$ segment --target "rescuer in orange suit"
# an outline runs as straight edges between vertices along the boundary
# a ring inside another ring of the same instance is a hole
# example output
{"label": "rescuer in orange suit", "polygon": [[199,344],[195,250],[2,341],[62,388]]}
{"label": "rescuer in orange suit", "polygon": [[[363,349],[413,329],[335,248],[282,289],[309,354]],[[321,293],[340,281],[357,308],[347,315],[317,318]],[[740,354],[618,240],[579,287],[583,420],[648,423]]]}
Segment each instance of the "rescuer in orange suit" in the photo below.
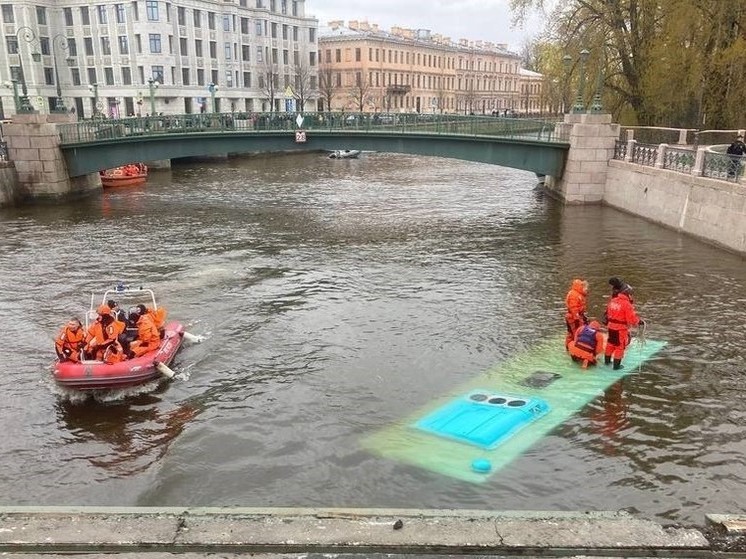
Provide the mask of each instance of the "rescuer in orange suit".
{"label": "rescuer in orange suit", "polygon": [[586,301],[588,292],[588,282],[581,279],[574,279],[570,289],[565,298],[566,308],[565,320],[567,329],[567,333],[565,343],[566,349],[574,337],[577,330],[583,325],[588,323],[587,314],[587,305]]}
{"label": "rescuer in orange suit", "polygon": [[137,357],[154,350],[158,349],[161,340],[159,332],[151,316],[147,313],[141,314],[138,307],[130,308],[129,315],[129,320],[137,325],[137,339],[130,344],[130,351]]}
{"label": "rescuer in orange suit", "polygon": [[164,307],[160,307],[155,310],[140,303],[137,307],[140,315],[148,314],[152,319],[162,339],[165,335],[165,329],[164,329],[167,312]]}
{"label": "rescuer in orange suit", "polygon": [[55,349],[60,362],[70,361],[73,362],[80,362],[81,351],[85,345],[85,332],[79,319],[72,317],[61,330],[58,336],[55,340]]}
{"label": "rescuer in orange suit", "polygon": [[593,320],[589,324],[584,325],[577,329],[573,340],[568,344],[568,350],[573,361],[582,363],[583,370],[590,365],[597,365],[597,356],[604,352],[604,336],[601,330],[601,326],[597,321]]}
{"label": "rescuer in orange suit", "polygon": [[119,329],[108,305],[103,304],[98,307],[97,312],[98,316],[95,322],[90,326],[87,334],[85,351],[88,356],[98,360],[102,360],[104,352],[109,345],[117,340]]}
{"label": "rescuer in orange suit", "polygon": [[622,369],[622,361],[626,348],[630,342],[629,328],[640,325],[645,325],[644,320],[640,319],[636,313],[631,295],[632,287],[618,278],[613,277],[608,281],[612,288],[612,296],[607,305],[604,321],[607,325],[608,335],[605,352],[605,364],[609,365],[613,361],[613,369]]}

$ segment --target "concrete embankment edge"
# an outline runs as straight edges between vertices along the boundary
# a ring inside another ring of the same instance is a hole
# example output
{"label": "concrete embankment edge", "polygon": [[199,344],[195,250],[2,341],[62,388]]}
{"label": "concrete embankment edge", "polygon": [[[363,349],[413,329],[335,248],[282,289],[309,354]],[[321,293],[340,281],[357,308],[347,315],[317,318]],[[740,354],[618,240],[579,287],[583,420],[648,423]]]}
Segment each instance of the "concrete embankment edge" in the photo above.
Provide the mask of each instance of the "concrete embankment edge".
{"label": "concrete embankment edge", "polygon": [[429,555],[575,556],[580,555],[619,557],[639,556],[706,557],[712,552],[710,542],[698,529],[670,528],[620,512],[559,512],[387,509],[219,508],[19,507],[0,507],[0,552],[48,554],[65,553],[138,553],[142,556],[157,553],[183,554],[200,552],[286,554],[299,553]]}

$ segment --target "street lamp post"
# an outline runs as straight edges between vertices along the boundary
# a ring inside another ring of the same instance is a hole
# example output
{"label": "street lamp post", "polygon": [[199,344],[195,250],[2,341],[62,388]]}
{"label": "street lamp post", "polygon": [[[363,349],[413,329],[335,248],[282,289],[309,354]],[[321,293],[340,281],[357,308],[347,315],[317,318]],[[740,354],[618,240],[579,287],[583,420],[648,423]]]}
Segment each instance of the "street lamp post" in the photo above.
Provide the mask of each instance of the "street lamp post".
{"label": "street lamp post", "polygon": [[593,100],[589,112],[598,114],[604,112],[602,101],[602,94],[604,78],[604,74],[606,63],[606,53],[604,50],[603,64],[599,64],[599,68]]}
{"label": "street lamp post", "polygon": [[18,80],[12,79],[13,80],[4,82],[4,86],[10,89],[12,89],[13,93],[14,100],[14,104],[16,112],[19,112],[20,102],[19,98],[18,85]]}
{"label": "street lamp post", "polygon": [[[57,34],[51,39],[52,47],[52,54],[54,67],[57,98],[56,96],[54,111],[58,113],[66,113],[67,111],[62,98],[61,86],[59,76],[57,61],[57,50],[55,47],[56,43],[64,52],[68,52],[67,38],[62,34]],[[70,58],[66,61],[70,64]]]}
{"label": "street lamp post", "polygon": [[[30,102],[28,95],[28,91],[22,59],[22,54],[19,47],[18,53],[22,93],[22,94],[19,100],[18,111],[20,113],[32,113],[36,112]],[[33,30],[26,26],[22,26],[17,30],[16,35],[18,39],[23,39],[25,42],[30,44],[36,42],[36,36]],[[36,61],[40,59],[41,55],[38,53],[32,53],[32,58]]]}
{"label": "street lamp post", "polygon": [[585,96],[585,80],[586,82],[585,70],[586,62],[590,53],[587,49],[582,49],[579,54],[580,60],[580,74],[577,98],[573,107],[573,113],[585,113],[585,104],[584,100]]}
{"label": "street lamp post", "polygon": [[211,81],[208,85],[208,91],[210,92],[211,96],[211,109],[212,113],[216,113],[216,104],[215,95],[218,89],[218,86],[212,82]]}
{"label": "street lamp post", "polygon": [[155,90],[158,88],[159,84],[152,76],[148,80],[149,93],[150,105],[150,112],[151,116],[156,116],[155,101]]}
{"label": "street lamp post", "polygon": [[563,58],[563,64],[565,68],[565,80],[562,95],[562,112],[566,114],[568,108],[569,102],[569,91],[570,81],[572,66],[572,57],[567,53]]}
{"label": "street lamp post", "polygon": [[98,114],[98,83],[93,83],[88,86],[89,90],[93,93],[93,118],[96,118]]}

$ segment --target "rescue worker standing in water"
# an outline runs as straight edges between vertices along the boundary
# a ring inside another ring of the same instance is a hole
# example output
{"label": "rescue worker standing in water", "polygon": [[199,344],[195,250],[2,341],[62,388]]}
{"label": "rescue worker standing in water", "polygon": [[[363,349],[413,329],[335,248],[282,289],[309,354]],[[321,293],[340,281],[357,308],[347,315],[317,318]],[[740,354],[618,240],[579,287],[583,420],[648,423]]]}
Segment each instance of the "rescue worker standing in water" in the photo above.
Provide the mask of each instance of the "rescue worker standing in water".
{"label": "rescue worker standing in water", "polygon": [[593,320],[589,324],[584,325],[577,329],[574,338],[568,345],[568,350],[573,361],[582,363],[582,368],[585,369],[590,365],[597,365],[597,356],[604,352],[604,337],[601,330],[601,326],[597,321]]}
{"label": "rescue worker standing in water", "polygon": [[85,332],[79,319],[73,317],[62,329],[55,341],[55,349],[60,362],[69,361],[79,363],[81,356],[81,351],[85,344]]}
{"label": "rescue worker standing in water", "polygon": [[587,306],[588,282],[581,279],[574,279],[570,289],[565,298],[566,308],[565,320],[567,329],[565,344],[566,350],[574,338],[575,334],[580,327],[588,323],[587,314]]}
{"label": "rescue worker standing in water", "polygon": [[608,303],[604,320],[608,328],[608,337],[605,352],[605,364],[611,364],[613,359],[613,369],[617,370],[622,368],[622,361],[626,348],[630,342],[629,328],[646,324],[643,320],[639,318],[635,310],[631,295],[632,287],[618,278],[613,277],[608,281],[612,288],[612,296]]}

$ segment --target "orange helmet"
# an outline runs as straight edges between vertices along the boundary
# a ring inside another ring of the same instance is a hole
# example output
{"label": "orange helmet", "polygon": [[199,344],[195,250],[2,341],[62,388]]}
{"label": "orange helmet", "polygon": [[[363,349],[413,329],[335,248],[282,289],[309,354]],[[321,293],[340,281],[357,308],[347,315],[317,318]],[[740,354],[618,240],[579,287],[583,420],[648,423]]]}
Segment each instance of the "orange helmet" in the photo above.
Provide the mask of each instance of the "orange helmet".
{"label": "orange helmet", "polygon": [[101,304],[97,309],[97,314],[102,315],[109,315],[111,314],[111,310],[109,306],[105,304]]}

